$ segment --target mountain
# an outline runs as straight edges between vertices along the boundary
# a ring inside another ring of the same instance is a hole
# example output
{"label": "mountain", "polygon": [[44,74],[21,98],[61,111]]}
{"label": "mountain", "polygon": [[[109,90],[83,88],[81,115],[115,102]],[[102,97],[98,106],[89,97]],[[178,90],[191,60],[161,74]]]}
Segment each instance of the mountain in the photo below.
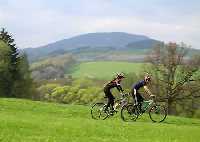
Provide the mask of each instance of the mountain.
{"label": "mountain", "polygon": [[133,42],[126,45],[127,49],[135,49],[133,50],[137,49],[141,49],[139,50],[144,49],[148,49],[154,47],[158,44],[162,42],[157,40],[151,39],[145,39],[145,40]]}
{"label": "mountain", "polygon": [[30,61],[34,61],[45,58],[45,57],[54,56],[62,54],[69,53],[74,54],[80,60],[84,59],[85,60],[93,60],[101,58],[107,59],[104,57],[102,57],[102,54],[114,54],[120,52],[120,53],[132,50],[132,51],[140,49],[143,50],[152,48],[154,44],[158,43],[159,41],[150,38],[146,36],[126,33],[120,32],[110,32],[106,33],[91,33],[85,34],[62,40],[36,48],[28,48],[24,49],[24,51],[28,56]]}

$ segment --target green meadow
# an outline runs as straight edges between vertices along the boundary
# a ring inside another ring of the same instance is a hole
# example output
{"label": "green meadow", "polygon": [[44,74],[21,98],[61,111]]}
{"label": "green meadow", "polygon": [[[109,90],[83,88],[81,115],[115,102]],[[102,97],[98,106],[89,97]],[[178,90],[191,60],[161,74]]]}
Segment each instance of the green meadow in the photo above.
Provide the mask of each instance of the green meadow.
{"label": "green meadow", "polygon": [[115,73],[120,72],[128,73],[133,72],[137,74],[138,73],[144,68],[144,63],[138,63],[120,62],[104,61],[100,61],[98,62],[84,62],[79,64],[75,66],[71,69],[71,73],[73,77],[78,77],[76,78],[83,77],[89,77],[94,78],[105,79],[112,78]]}
{"label": "green meadow", "polygon": [[93,142],[127,142],[131,141],[138,142],[195,142],[199,141],[200,137],[199,133],[200,129],[200,120],[196,119],[183,118],[170,116],[162,123],[154,123],[149,119],[147,115],[141,117],[135,122],[123,122],[120,118],[119,114],[105,120],[93,120],[90,115],[90,106],[72,105],[68,105],[51,103],[47,103],[34,101],[15,99],[8,99],[0,98],[0,141],[3,142]]}

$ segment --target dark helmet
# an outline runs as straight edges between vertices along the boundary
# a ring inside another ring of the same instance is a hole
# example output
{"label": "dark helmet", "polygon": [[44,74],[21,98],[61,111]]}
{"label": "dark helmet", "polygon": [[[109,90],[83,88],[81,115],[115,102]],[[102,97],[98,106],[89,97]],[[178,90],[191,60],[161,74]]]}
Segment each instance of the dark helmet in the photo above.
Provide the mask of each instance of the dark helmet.
{"label": "dark helmet", "polygon": [[117,73],[116,76],[116,78],[121,79],[121,78],[125,78],[125,77],[124,73]]}

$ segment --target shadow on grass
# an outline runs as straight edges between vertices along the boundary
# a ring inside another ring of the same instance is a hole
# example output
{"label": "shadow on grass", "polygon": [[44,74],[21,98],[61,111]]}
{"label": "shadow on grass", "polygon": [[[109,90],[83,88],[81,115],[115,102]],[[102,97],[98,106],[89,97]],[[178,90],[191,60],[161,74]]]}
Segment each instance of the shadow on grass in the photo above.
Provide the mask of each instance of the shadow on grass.
{"label": "shadow on grass", "polygon": [[172,121],[168,120],[168,121],[161,122],[161,123],[166,124],[180,125],[187,125],[196,126],[200,126],[200,121],[198,122],[191,122],[177,121]]}
{"label": "shadow on grass", "polygon": [[161,124],[165,124],[170,125],[170,124],[179,126],[183,125],[192,126],[200,126],[200,119],[195,119],[182,117],[168,116],[166,118],[163,122],[152,122],[148,115],[147,114],[143,114],[145,115],[138,117],[138,120],[137,118],[136,122],[149,123]]}

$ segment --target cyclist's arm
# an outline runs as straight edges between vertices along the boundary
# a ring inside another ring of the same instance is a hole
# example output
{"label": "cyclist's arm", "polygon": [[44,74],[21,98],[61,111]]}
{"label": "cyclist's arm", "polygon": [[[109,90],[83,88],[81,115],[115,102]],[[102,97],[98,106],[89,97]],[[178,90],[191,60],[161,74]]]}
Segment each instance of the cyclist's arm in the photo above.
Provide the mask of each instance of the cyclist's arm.
{"label": "cyclist's arm", "polygon": [[117,85],[117,88],[119,92],[123,92],[124,91],[121,86],[122,85]]}
{"label": "cyclist's arm", "polygon": [[119,92],[123,92],[124,90],[122,88],[120,83],[118,82],[116,82],[117,88]]}
{"label": "cyclist's arm", "polygon": [[149,95],[149,96],[153,95],[147,86],[144,86],[145,93],[146,91]]}

